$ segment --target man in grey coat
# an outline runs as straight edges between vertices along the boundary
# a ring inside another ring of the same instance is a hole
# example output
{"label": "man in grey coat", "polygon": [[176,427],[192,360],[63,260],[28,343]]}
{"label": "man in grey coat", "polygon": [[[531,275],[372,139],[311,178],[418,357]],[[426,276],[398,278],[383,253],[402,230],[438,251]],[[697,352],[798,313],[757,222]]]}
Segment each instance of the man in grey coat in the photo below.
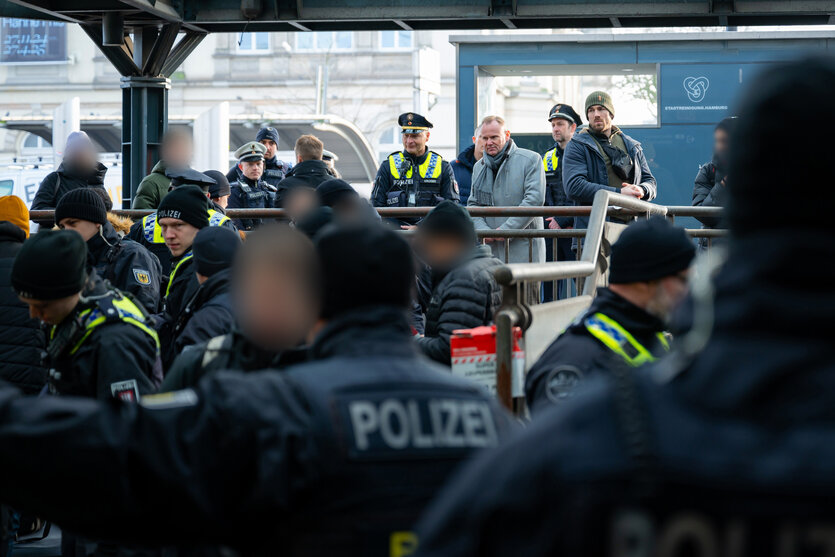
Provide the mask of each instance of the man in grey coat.
{"label": "man in grey coat", "polygon": [[[481,138],[484,142],[484,152],[482,158],[473,167],[472,187],[467,206],[522,206],[543,207],[545,198],[545,175],[541,156],[533,151],[518,148],[510,137],[510,132],[506,127],[504,119],[498,116],[486,116],[481,124]],[[489,240],[495,257],[510,263],[545,261],[545,245],[544,238],[509,240],[509,258],[506,258],[504,239]],[[544,230],[543,217],[474,217],[473,221],[477,230],[516,230],[527,229]]]}
{"label": "man in grey coat", "polygon": [[[611,96],[604,91],[595,91],[588,96],[585,103],[585,113],[590,125],[574,135],[566,147],[563,157],[563,184],[568,198],[576,205],[591,205],[595,194],[601,189],[632,196],[649,202],[657,196],[656,180],[651,173],[640,143],[623,133],[612,121],[615,112]],[[588,217],[575,217],[575,228],[580,229],[588,227]]]}

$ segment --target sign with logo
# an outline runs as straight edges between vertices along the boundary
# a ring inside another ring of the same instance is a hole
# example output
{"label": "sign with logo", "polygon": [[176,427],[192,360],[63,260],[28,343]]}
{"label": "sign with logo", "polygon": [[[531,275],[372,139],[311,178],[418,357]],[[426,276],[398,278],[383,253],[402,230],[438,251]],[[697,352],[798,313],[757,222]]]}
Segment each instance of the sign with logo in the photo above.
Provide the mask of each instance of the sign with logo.
{"label": "sign with logo", "polygon": [[33,20],[13,18],[1,18],[0,23],[0,63],[22,63],[63,61],[67,59],[66,22],[60,22]]}
{"label": "sign with logo", "polygon": [[661,124],[692,123],[714,124],[732,113],[736,99],[743,84],[750,80],[763,65],[755,64],[661,64],[660,109]]}

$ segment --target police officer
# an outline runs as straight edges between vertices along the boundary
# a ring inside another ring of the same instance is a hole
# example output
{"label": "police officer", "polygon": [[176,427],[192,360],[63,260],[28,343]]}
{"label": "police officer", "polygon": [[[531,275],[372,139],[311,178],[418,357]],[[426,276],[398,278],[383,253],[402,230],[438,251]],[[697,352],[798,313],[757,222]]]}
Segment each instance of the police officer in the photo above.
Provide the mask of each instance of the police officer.
{"label": "police officer", "polygon": [[612,247],[609,287],[600,289],[590,308],[550,345],[531,369],[526,378],[526,398],[532,413],[536,414],[544,407],[560,402],[572,395],[578,383],[589,376],[614,368],[632,368],[651,362],[669,350],[668,340],[664,335],[671,313],[686,294],[689,268],[695,255],[695,246],[682,229],[677,229],[661,216],[630,224]]}
{"label": "police officer", "polygon": [[215,170],[208,170],[203,173],[216,182],[208,187],[208,196],[213,209],[220,212],[225,213],[231,191],[230,185],[227,179],[222,172]]}
{"label": "police officer", "polygon": [[160,391],[170,391],[195,386],[202,377],[220,370],[254,371],[270,368],[282,368],[305,359],[306,350],[296,348],[304,343],[308,332],[313,328],[319,303],[317,287],[303,270],[316,266],[315,254],[310,240],[300,232],[283,225],[273,223],[264,226],[247,236],[247,240],[239,249],[232,272],[232,300],[238,326],[226,333],[184,351],[178,356],[165,378]]}
{"label": "police officer", "polygon": [[[277,151],[279,140],[279,135],[276,129],[272,127],[260,128],[257,133],[255,141],[261,144],[265,147],[264,161],[264,171],[261,179],[271,186],[277,188],[280,181],[284,179],[289,171],[293,168],[293,164],[279,160],[277,157]],[[237,164],[226,174],[227,182],[232,183],[240,180],[243,174],[241,164]]]}
{"label": "police officer", "polygon": [[161,266],[158,258],[140,244],[129,239],[123,239],[108,221],[106,208],[102,198],[90,189],[77,189],[69,192],[60,199],[55,210],[55,220],[60,228],[77,231],[87,243],[88,263],[88,270],[95,269],[97,275],[121,291],[129,294],[150,313],[156,313],[160,302]]}
{"label": "police officer", "polygon": [[[582,126],[582,119],[569,104],[560,103],[553,106],[549,112],[548,117],[551,128],[551,133],[555,143],[553,148],[542,155],[546,179],[545,206],[573,206],[567,199],[562,180],[562,168],[560,164],[565,148],[578,127]],[[554,261],[553,241],[557,242],[556,261],[568,261],[574,258],[571,248],[572,239],[568,238],[546,238],[546,261]],[[553,285],[550,281],[543,283],[544,291],[544,302],[565,298],[567,294],[566,281],[561,279],[558,283],[558,292],[554,298]],[[544,222],[550,230],[574,228],[574,217],[547,217]]]}
{"label": "police officer", "polygon": [[[278,540],[285,555],[385,556],[412,552],[418,543],[411,529],[414,519],[460,464],[481,449],[497,445],[511,430],[511,423],[487,392],[417,355],[405,315],[414,278],[410,247],[394,233],[378,225],[331,230],[317,239],[319,269],[298,269],[310,284],[321,284],[321,307],[312,350],[315,361],[277,373],[219,374],[204,379],[193,389],[144,398],[141,408],[123,412],[102,404],[23,398],[15,392],[0,387],[0,488],[9,504],[28,502],[59,523],[82,533],[106,532],[112,537],[139,537],[149,543],[160,539],[189,544],[196,540],[230,544],[251,554],[273,554]],[[78,512],[78,500],[85,500],[85,512]],[[241,534],[270,531],[270,536]],[[46,474],[53,482],[40,481]]]}
{"label": "police officer", "polygon": [[51,393],[105,399],[114,398],[136,402],[140,396],[153,392],[162,379],[159,363],[159,343],[155,332],[149,325],[147,313],[130,299],[106,284],[93,271],[87,272],[87,249],[81,236],[77,232],[44,230],[27,240],[17,255],[12,270],[11,280],[13,288],[23,302],[29,305],[30,314],[49,326],[49,342],[45,355],[49,366],[49,389]]}
{"label": "police officer", "polygon": [[[785,192],[787,174],[799,183],[811,183],[831,170],[831,162],[802,141],[787,142],[776,159],[771,151],[771,115],[781,107],[802,105],[806,99],[835,94],[835,62],[829,57],[781,63],[764,70],[739,97],[742,106],[736,138],[732,139],[727,219],[731,230],[726,260],[712,279],[695,288],[694,329],[676,345],[676,354],[638,374],[623,374],[613,381],[598,381],[559,412],[548,412],[537,425],[489,457],[472,464],[426,517],[421,549],[425,556],[561,555],[805,555],[824,554],[831,546],[835,428],[832,420],[835,386],[831,331],[835,266],[825,263],[835,257],[835,233],[828,223],[835,190],[823,188],[820,196],[798,197],[792,208],[804,215],[804,219],[763,219],[763,215]],[[826,130],[835,125],[835,114],[827,110],[816,123]]]}
{"label": "police officer", "polygon": [[[259,142],[249,142],[240,147],[235,154],[239,161],[239,166],[241,173],[238,181],[230,184],[231,192],[228,203],[228,208],[264,209],[273,207],[275,199],[276,188],[266,183],[262,179],[264,168],[264,155],[267,149]],[[247,219],[234,219],[235,225],[242,230],[249,231],[259,226],[264,220],[260,218],[251,218]]]}
{"label": "police officer", "polygon": [[[167,278],[171,270],[171,255],[163,237],[162,229],[159,225],[156,213],[151,213],[132,225],[128,237],[144,246],[159,259],[162,269],[163,289],[167,283]],[[210,189],[216,182],[213,178],[192,169],[172,169],[165,172],[171,179],[171,190],[184,185],[193,185],[199,187],[207,198],[211,195]],[[210,207],[207,211],[208,226],[223,226],[236,231],[237,229],[223,211],[216,207]]]}
{"label": "police officer", "polygon": [[157,222],[166,246],[171,255],[171,271],[165,287],[161,313],[157,317],[157,327],[160,337],[163,364],[167,369],[176,354],[174,340],[174,327],[182,315],[188,303],[200,287],[200,283],[195,272],[192,248],[195,237],[200,230],[209,226],[207,215],[208,209],[208,200],[201,190],[193,185],[185,185],[177,188],[164,197],[156,214]]}
{"label": "police officer", "polygon": [[[459,197],[452,168],[440,155],[428,149],[427,142],[433,125],[423,116],[413,113],[403,113],[397,121],[401,128],[404,149],[389,155],[379,168],[372,193],[372,202],[375,207],[431,207],[446,199],[458,201]],[[406,226],[415,224],[419,219],[411,218],[399,219],[400,224]]]}

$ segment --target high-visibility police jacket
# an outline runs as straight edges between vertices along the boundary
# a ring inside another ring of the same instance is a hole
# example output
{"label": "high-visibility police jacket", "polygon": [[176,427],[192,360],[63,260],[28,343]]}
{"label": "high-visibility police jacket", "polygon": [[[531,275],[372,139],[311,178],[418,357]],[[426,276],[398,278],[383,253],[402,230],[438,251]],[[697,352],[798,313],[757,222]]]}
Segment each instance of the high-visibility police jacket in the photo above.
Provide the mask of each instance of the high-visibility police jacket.
{"label": "high-visibility police jacket", "polygon": [[[555,147],[543,154],[543,166],[545,171],[546,181],[545,206],[569,206],[573,204],[568,201],[563,185],[562,176],[562,167],[560,164],[564,151],[557,143]],[[558,217],[557,222],[561,228],[568,228],[573,226],[574,217]]]}
{"label": "high-visibility police jacket", "polygon": [[49,341],[46,352],[46,362],[49,368],[49,391],[54,394],[81,396],[102,399],[116,398],[136,402],[140,396],[154,392],[162,379],[159,355],[160,346],[157,334],[150,325],[148,316],[143,309],[117,290],[110,288],[93,272],[90,278],[90,284],[77,308],[59,324],[49,330]]}
{"label": "high-visibility police jacket", "polygon": [[446,199],[458,201],[459,197],[453,171],[448,162],[435,152],[427,150],[422,156],[416,158],[404,152],[396,152],[389,155],[379,168],[371,198],[374,206],[381,207],[410,207],[433,206]]}
{"label": "high-visibility police jacket", "polygon": [[[171,254],[164,242],[161,226],[157,223],[156,213],[152,213],[135,222],[131,227],[128,237],[144,246],[158,258],[161,264],[163,281],[162,285],[163,293],[171,267]],[[208,209],[209,226],[224,226],[233,230],[238,231],[231,219],[221,212],[214,209]]]}
{"label": "high-visibility police jacket", "polygon": [[661,320],[629,302],[607,288],[601,288],[588,311],[577,319],[550,345],[531,369],[526,378],[525,392],[527,401],[532,412],[536,412],[549,405],[558,403],[572,395],[577,384],[588,377],[600,373],[610,373],[613,367],[636,367],[653,361],[668,351],[669,345],[664,333],[665,327]]}

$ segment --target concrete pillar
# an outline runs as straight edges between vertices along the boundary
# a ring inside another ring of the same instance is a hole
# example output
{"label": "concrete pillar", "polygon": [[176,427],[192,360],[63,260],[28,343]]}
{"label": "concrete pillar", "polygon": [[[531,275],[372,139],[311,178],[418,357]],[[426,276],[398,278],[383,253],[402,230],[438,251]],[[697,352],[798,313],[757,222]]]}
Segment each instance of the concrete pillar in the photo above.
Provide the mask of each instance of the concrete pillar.
{"label": "concrete pillar", "polygon": [[229,102],[221,102],[198,116],[194,123],[193,131],[194,145],[194,154],[192,167],[200,172],[212,169],[219,170],[225,173],[228,169],[230,140],[229,129]]}
{"label": "concrete pillar", "polygon": [[80,97],[73,97],[55,108],[53,112],[52,133],[53,161],[55,168],[59,165],[62,159],[67,137],[72,131],[80,131]]}

